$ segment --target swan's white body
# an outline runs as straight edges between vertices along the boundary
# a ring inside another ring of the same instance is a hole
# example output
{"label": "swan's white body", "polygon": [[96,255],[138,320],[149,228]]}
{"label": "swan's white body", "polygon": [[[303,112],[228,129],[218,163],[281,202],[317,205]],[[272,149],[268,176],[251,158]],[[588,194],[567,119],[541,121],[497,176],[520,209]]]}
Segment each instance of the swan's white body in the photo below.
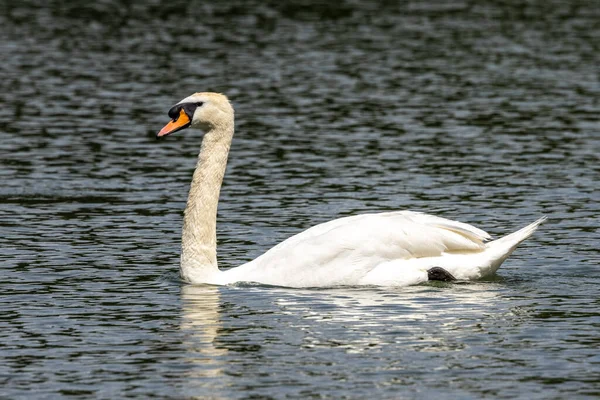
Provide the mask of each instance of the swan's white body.
{"label": "swan's white body", "polygon": [[216,216],[218,200],[234,129],[233,110],[225,96],[213,93],[197,93],[183,100],[172,108],[168,115],[177,116],[158,135],[163,136],[188,126],[202,128],[205,133],[185,212],[182,239],[181,276],[187,282],[225,285],[240,282],[249,282],[292,287],[314,287],[352,285],[405,286],[429,281],[428,271],[435,267],[442,268],[456,279],[473,280],[493,274],[518,245],[535,231],[545,217],[516,232],[497,240],[485,243],[491,238],[486,232],[467,224],[416,212],[402,211],[352,216],[317,225],[286,240],[256,259],[241,266],[224,271],[218,269],[216,255]]}

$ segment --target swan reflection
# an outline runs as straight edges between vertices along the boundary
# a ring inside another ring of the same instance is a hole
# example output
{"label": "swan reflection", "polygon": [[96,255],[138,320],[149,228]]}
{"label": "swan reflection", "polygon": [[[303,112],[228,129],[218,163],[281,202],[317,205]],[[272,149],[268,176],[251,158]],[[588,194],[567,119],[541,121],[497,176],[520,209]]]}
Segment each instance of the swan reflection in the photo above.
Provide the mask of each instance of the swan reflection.
{"label": "swan reflection", "polygon": [[335,289],[320,291],[285,291],[276,301],[281,313],[290,315],[292,328],[305,332],[303,347],[343,347],[350,353],[368,351],[378,347],[398,344],[419,351],[438,351],[459,350],[465,347],[465,337],[482,328],[480,322],[489,319],[489,315],[498,312],[497,319],[510,320],[511,311],[507,309],[497,310],[501,302],[499,290],[494,290],[494,285],[486,282],[442,287],[425,286],[405,288],[400,290],[371,288]]}
{"label": "swan reflection", "polygon": [[181,330],[184,334],[184,344],[190,353],[189,362],[195,365],[189,372],[195,377],[215,377],[221,375],[224,363],[223,358],[227,353],[227,349],[216,346],[216,340],[221,324],[219,312],[220,296],[219,287],[204,285],[197,286],[192,285],[182,285],[182,307]]}
{"label": "swan reflection", "polygon": [[399,288],[365,288],[294,289],[260,286],[184,286],[181,329],[184,333],[184,343],[189,352],[189,363],[194,366],[188,373],[188,388],[193,392],[210,390],[214,394],[218,389],[240,384],[251,385],[244,377],[253,377],[260,368],[275,368],[281,364],[296,363],[312,368],[315,362],[331,363],[330,357],[338,357],[342,354],[399,354],[390,358],[388,367],[393,370],[406,368],[405,357],[417,357],[420,352],[437,352],[441,355],[463,350],[476,343],[482,333],[492,333],[521,323],[523,317],[513,312],[504,301],[504,286],[491,282],[462,284],[458,283]]}

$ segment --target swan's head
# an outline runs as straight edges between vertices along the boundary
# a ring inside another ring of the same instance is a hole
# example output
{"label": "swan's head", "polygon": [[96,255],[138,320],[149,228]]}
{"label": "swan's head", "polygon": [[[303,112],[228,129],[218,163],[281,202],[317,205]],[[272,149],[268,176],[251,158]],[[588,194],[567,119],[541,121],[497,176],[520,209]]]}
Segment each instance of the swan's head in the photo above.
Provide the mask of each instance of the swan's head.
{"label": "swan's head", "polygon": [[171,120],[157,135],[157,137],[166,136],[180,130],[188,128],[197,128],[206,131],[218,126],[222,126],[232,124],[234,112],[232,107],[227,97],[221,94],[208,92],[196,93],[182,100],[171,108],[168,113]]}

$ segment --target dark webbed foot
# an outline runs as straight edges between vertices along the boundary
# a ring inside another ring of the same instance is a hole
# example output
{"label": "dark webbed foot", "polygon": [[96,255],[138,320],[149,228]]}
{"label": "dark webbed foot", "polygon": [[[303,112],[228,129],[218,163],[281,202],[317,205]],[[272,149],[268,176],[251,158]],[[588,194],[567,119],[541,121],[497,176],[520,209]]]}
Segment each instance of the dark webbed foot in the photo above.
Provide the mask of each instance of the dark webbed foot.
{"label": "dark webbed foot", "polygon": [[428,280],[433,281],[445,281],[443,282],[455,281],[456,279],[454,276],[444,269],[440,267],[434,267],[428,270]]}

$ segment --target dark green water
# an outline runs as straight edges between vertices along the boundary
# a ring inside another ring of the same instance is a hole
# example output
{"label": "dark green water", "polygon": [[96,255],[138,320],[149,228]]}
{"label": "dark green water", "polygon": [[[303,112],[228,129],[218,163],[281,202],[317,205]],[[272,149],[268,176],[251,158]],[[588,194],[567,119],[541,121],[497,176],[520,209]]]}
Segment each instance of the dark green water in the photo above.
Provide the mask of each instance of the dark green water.
{"label": "dark green water", "polygon": [[[485,398],[562,399],[600,397],[600,3],[594,1],[370,2],[302,2],[98,1],[3,1],[0,9],[0,397],[10,399],[53,398],[420,398],[424,399]],[[224,269],[249,261],[288,236],[317,223],[353,213],[399,209],[420,210],[471,223],[498,237],[547,214],[548,222],[509,259],[494,278],[481,282],[388,289],[363,288],[306,290],[260,287],[207,287],[182,284],[177,275],[182,214],[201,135],[187,130],[159,142],[154,138],[172,104],[196,91],[226,92],[236,108],[236,131],[220,202],[218,226],[220,264]]]}

